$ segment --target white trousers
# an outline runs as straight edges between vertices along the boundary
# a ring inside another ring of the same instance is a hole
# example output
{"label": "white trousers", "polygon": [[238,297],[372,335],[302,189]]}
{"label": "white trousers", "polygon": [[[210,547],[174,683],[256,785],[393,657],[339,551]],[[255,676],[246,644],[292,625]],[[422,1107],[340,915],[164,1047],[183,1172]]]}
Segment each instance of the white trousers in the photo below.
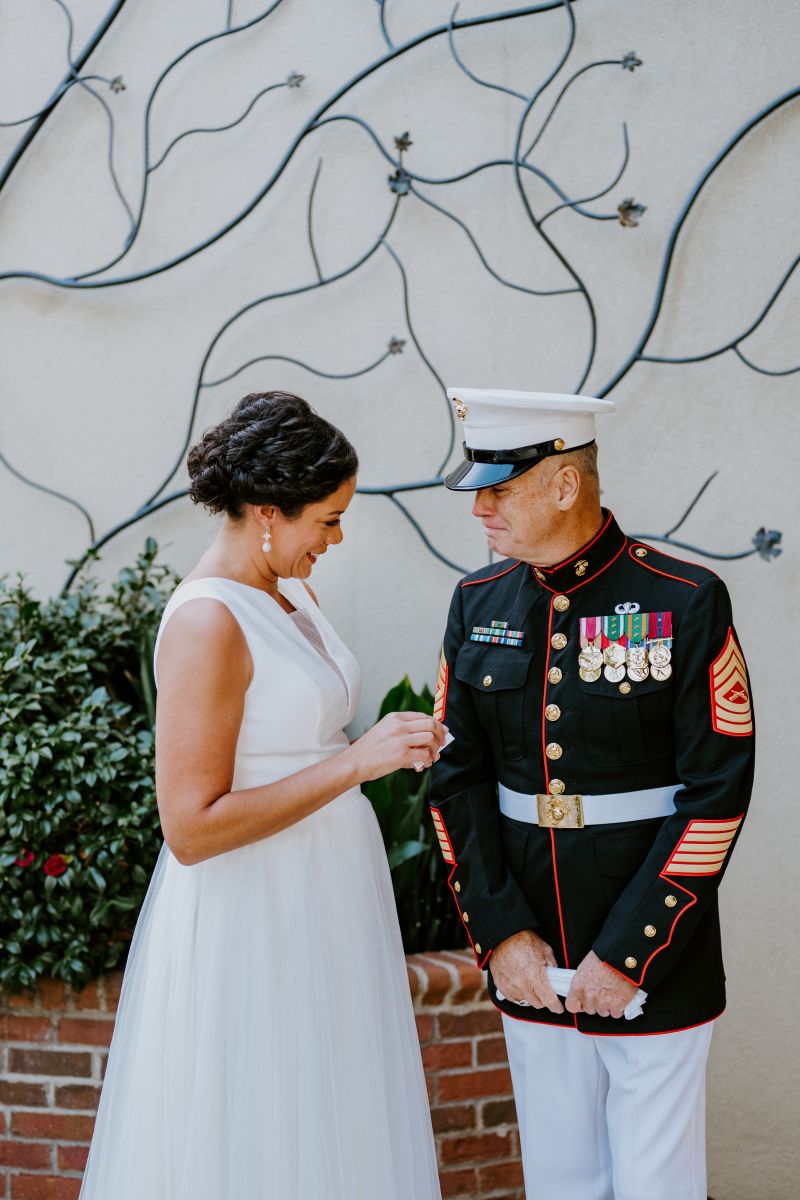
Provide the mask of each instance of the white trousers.
{"label": "white trousers", "polygon": [[713,1028],[713,1022],[689,1030],[659,1035],[593,1036],[566,1029],[505,1017],[503,1021],[521,1137],[526,1200],[706,1200],[705,1113],[705,1069]]}

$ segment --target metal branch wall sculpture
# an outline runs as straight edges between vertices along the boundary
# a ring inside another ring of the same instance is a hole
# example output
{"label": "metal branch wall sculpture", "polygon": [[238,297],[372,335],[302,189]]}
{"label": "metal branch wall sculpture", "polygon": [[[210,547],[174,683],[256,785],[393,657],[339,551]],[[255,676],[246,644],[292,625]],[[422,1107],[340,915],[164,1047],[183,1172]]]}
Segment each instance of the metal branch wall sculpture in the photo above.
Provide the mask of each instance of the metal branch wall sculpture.
{"label": "metal branch wall sculpture", "polygon": [[[194,434],[200,395],[226,383],[257,362],[288,362],[323,380],[349,380],[378,371],[387,360],[412,349],[429,374],[432,390],[448,408],[449,433],[433,476],[388,486],[360,487],[361,494],[384,497],[403,514],[430,553],[454,571],[466,571],[436,546],[402,499],[406,494],[438,488],[455,446],[456,429],[441,377],[412,316],[413,283],[397,242],[389,240],[401,205],[417,205],[432,210],[463,233],[468,251],[500,286],[534,296],[566,296],[588,316],[588,337],[580,373],[565,383],[565,390],[584,390],[594,365],[600,332],[594,299],[566,249],[544,228],[554,214],[568,209],[575,217],[635,228],[647,211],[640,201],[623,195],[605,209],[589,208],[618,188],[632,155],[628,129],[623,122],[619,165],[586,196],[571,196],[534,156],[556,111],[567,103],[576,81],[590,72],[617,70],[632,74],[644,65],[633,51],[569,66],[576,44],[576,0],[556,0],[460,19],[458,3],[447,20],[398,44],[393,38],[391,4],[377,0],[370,19],[375,20],[387,51],[338,86],[299,127],[270,176],[242,209],[202,240],[142,269],[126,272],[122,265],[139,237],[146,214],[151,180],[180,142],[218,136],[244,122],[257,105],[273,103],[281,90],[302,88],[305,76],[293,69],[282,79],[267,80],[235,119],[226,123],[186,129],[174,136],[157,158],[152,149],[153,106],[163,84],[178,65],[203,47],[246,36],[292,0],[275,0],[252,18],[237,23],[235,0],[220,2],[220,30],[186,45],[159,74],[144,104],[143,159],[138,198],[126,197],[115,168],[114,98],[125,89],[124,76],[83,73],[108,32],[125,14],[125,0],[115,0],[80,54],[73,51],[73,18],[65,0],[39,0],[39,5],[56,4],[66,24],[66,70],[41,110],[20,117],[4,113],[0,126],[21,128],[21,136],[0,171],[0,193],[14,172],[24,170],[26,153],[57,107],[68,105],[75,88],[89,93],[105,112],[108,175],[129,227],[121,246],[106,262],[66,277],[20,268],[0,272],[6,288],[19,279],[70,291],[126,287],[173,270],[227,236],[277,188],[290,162],[307,138],[324,139],[325,131],[342,122],[361,131],[376,157],[376,169],[386,173],[387,207],[377,236],[355,261],[333,273],[323,271],[314,234],[314,200],[323,161],[320,157],[308,197],[306,228],[315,277],[291,288],[264,294],[233,311],[215,333],[197,369],[183,438],[167,475],[129,516],[98,536],[90,513],[72,498],[29,478],[13,465],[8,452],[0,455],[0,463],[24,482],[77,507],[87,522],[89,545],[64,586],[68,589],[82,563],[123,530],[187,494],[183,487],[170,491]],[[369,77],[377,75],[418,46],[435,38],[445,43],[457,68],[474,84],[476,105],[482,89],[502,92],[520,106],[508,152],[445,176],[422,175],[410,167],[411,133],[399,132],[387,147],[367,119],[341,111],[341,102]],[[309,295],[356,273],[375,255],[384,255],[396,271],[405,315],[405,330],[345,372],[334,372],[271,347],[258,346],[233,370],[215,377],[208,368],[213,352],[226,334],[248,313],[286,298]],[[800,86],[778,97],[739,129],[706,168],[687,199],[666,243],[652,310],[630,356],[594,394],[607,397],[639,362],[685,365],[733,352],[745,366],[767,377],[800,372],[800,365],[774,371],[755,363],[745,344],[766,319],[800,262],[797,254],[770,295],[755,305],[751,323],[736,337],[701,354],[669,358],[647,351],[659,321],[682,232],[702,191],[746,138],[755,136],[773,114],[800,97]],[[490,170],[499,187],[515,187],[533,239],[544,247],[563,277],[560,286],[540,289],[507,277],[492,265],[469,224],[445,202],[448,186]],[[480,59],[480,31],[499,23],[535,21],[543,13],[555,10],[563,12],[563,42],[553,53],[552,68],[526,92],[483,77],[476,65]],[[642,535],[713,558],[741,558],[756,554],[767,560],[780,553],[781,532],[760,528],[749,547],[728,555],[673,538],[711,484],[713,474],[702,485],[681,518],[662,534]],[[550,205],[537,212],[525,183],[535,177],[553,194]],[[551,83],[559,87],[553,99],[541,100]]]}

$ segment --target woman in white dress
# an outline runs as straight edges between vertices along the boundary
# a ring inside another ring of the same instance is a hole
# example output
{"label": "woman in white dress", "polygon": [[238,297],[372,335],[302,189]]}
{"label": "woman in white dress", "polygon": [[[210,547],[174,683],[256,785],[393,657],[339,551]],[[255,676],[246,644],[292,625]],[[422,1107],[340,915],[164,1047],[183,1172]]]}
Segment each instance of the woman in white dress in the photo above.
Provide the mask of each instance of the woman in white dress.
{"label": "woman in white dress", "polygon": [[377,822],[359,784],[398,768],[428,766],[438,755],[445,729],[425,714],[391,714],[351,745],[343,731],[355,711],[359,687],[358,664],[318,607],[306,580],[318,556],[342,540],[341,517],[354,493],[357,458],[347,439],[295,396],[276,392],[250,395],[188,454],[192,499],[226,516],[216,539],[165,608],[157,643],[157,794],[164,841],[132,942],[81,1200],[440,1200],[430,1117],[390,877]]}

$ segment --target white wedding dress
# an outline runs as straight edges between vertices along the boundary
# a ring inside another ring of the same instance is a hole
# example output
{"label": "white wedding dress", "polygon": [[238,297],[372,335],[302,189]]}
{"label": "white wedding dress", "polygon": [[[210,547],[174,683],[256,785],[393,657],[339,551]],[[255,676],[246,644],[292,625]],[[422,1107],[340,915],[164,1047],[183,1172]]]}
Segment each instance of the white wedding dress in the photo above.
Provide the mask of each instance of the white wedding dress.
{"label": "white wedding dress", "polygon": [[[79,1200],[440,1200],[429,1110],[391,882],[379,828],[368,800],[355,788],[278,834],[191,866],[181,865],[163,845],[133,937],[96,1125]],[[316,648],[297,620],[264,591],[231,580],[205,577],[180,585],[166,607],[158,636],[177,607],[197,597],[213,597],[228,606],[245,634],[254,667],[236,750],[233,790],[268,784],[339,752],[349,744],[342,728],[352,719],[360,686],[357,662],[298,580],[281,581],[281,591],[320,635]]]}

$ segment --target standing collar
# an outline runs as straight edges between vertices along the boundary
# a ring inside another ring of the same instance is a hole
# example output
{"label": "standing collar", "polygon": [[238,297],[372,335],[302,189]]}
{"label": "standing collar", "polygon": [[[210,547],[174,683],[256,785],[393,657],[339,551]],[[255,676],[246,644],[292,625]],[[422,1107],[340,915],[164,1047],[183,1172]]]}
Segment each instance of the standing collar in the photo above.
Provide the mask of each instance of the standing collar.
{"label": "standing collar", "polygon": [[621,553],[627,540],[610,510],[602,509],[603,522],[597,533],[584,545],[560,563],[546,567],[531,564],[532,574],[544,589],[555,593],[566,593],[582,585],[606,569]]}

